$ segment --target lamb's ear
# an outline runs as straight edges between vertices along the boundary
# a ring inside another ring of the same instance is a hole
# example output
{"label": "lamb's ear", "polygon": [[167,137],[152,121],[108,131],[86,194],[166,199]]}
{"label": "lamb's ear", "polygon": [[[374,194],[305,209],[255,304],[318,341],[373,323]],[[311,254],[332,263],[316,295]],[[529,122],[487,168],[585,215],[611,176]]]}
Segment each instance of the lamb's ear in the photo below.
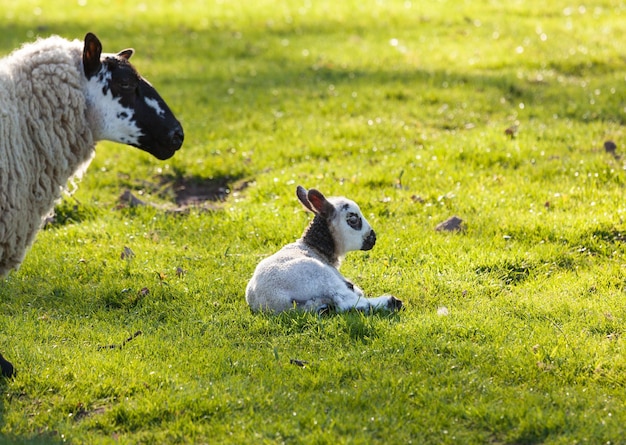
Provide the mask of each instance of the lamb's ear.
{"label": "lamb's ear", "polygon": [[84,40],[83,57],[83,66],[85,74],[88,79],[100,71],[101,64],[100,58],[102,51],[102,45],[96,36],[91,33],[87,33]]}
{"label": "lamb's ear", "polygon": [[325,218],[328,219],[332,216],[334,212],[334,208],[332,204],[328,201],[322,193],[315,189],[310,189],[307,194],[308,201],[314,209],[314,213],[318,213]]}
{"label": "lamb's ear", "polygon": [[117,56],[122,58],[126,60],[129,60],[130,58],[134,53],[134,49],[130,48],[123,50],[118,53]]}
{"label": "lamb's ear", "polygon": [[307,194],[307,190],[303,187],[299,185],[298,186],[296,192],[297,196],[299,200],[302,204],[305,207],[310,211],[314,213],[316,213],[308,199]]}

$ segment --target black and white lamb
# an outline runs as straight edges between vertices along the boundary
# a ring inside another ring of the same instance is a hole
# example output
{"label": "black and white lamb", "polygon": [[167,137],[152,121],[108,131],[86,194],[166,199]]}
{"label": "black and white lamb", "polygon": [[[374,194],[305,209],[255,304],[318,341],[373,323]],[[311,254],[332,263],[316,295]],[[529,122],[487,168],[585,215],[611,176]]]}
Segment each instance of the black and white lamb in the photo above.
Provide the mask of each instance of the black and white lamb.
{"label": "black and white lamb", "polygon": [[300,239],[284,247],[276,253],[260,262],[246,288],[246,300],[253,311],[282,312],[293,308],[321,313],[329,310],[344,311],[352,309],[367,311],[374,309],[398,310],[402,308],[402,302],[389,294],[374,298],[365,297],[363,291],[340,274],[338,268],[342,260],[348,252],[358,250],[371,250],[376,243],[376,235],[355,202],[343,197],[327,198],[316,189],[307,190],[298,185],[296,192],[298,198],[305,208],[314,213],[314,218]]}
{"label": "black and white lamb", "polygon": [[[95,35],[88,33],[83,42],[66,40],[56,35],[25,45],[0,61],[0,276],[6,275],[10,270],[18,268],[46,216],[50,213],[70,179],[80,177],[94,156],[96,141],[107,140],[135,146],[162,160],[168,159],[181,147],[184,135],[182,127],[159,94],[135,69],[128,60],[135,51],[127,49],[116,54],[102,54],[102,45]],[[11,373],[3,358],[0,365],[4,374]]]}

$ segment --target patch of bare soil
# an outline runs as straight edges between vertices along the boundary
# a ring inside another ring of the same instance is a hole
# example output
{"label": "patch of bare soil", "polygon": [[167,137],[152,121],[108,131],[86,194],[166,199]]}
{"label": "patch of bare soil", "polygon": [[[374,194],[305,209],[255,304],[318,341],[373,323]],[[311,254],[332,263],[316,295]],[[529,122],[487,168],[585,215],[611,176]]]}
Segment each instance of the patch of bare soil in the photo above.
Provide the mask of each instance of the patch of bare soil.
{"label": "patch of bare soil", "polygon": [[206,179],[195,177],[179,177],[174,179],[163,177],[162,184],[169,186],[174,196],[174,201],[179,207],[197,206],[207,202],[224,202],[231,192],[228,178],[216,178]]}
{"label": "patch of bare soil", "polygon": [[158,207],[163,206],[151,203],[142,196],[152,194],[160,198],[173,203],[175,207],[165,206],[167,210],[173,212],[187,211],[190,207],[196,208],[213,209],[217,208],[217,204],[226,201],[232,192],[240,192],[248,186],[249,181],[239,181],[235,178],[229,177],[205,178],[194,176],[168,176],[164,175],[156,178],[156,182],[143,182],[139,191],[135,193],[127,189],[120,195],[119,202],[120,206],[128,206],[132,207],[146,205]]}

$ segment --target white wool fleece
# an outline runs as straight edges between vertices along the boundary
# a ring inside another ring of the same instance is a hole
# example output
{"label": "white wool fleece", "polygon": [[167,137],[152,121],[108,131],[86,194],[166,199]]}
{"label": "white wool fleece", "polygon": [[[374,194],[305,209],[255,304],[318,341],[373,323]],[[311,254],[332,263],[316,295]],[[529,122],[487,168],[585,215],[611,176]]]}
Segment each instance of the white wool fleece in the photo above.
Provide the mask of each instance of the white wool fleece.
{"label": "white wool fleece", "polygon": [[95,143],[88,120],[84,86],[86,80],[83,74],[82,61],[83,43],[77,40],[71,41],[55,36],[25,45],[0,61],[0,277],[19,266],[41,225],[43,220],[52,210],[69,179],[85,170],[94,155]]}
{"label": "white wool fleece", "polygon": [[374,247],[376,240],[376,235],[356,203],[343,197],[327,199],[316,189],[307,190],[298,185],[296,195],[304,207],[316,215],[305,231],[302,237],[261,261],[257,266],[246,288],[245,297],[252,311],[263,311],[277,313],[293,309],[322,313],[328,310],[345,311],[355,309],[369,312],[378,309],[398,310],[402,308],[402,302],[393,296],[388,294],[372,298],[365,296],[364,292],[341,274],[338,269],[342,259],[348,252],[358,250],[368,250]]}

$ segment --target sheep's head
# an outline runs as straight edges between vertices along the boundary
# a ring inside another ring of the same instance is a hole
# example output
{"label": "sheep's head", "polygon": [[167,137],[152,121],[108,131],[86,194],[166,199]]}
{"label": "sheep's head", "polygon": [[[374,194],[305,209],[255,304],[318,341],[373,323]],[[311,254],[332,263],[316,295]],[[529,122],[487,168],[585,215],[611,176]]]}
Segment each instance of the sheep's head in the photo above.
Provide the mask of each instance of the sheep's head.
{"label": "sheep's head", "polygon": [[[374,247],[376,240],[375,233],[361,212],[359,206],[354,202],[344,197],[326,198],[320,191],[313,189],[307,190],[298,185],[297,192],[297,197],[305,207],[316,215],[316,217],[309,229],[315,228],[318,233],[312,234],[310,229],[307,234],[311,233],[311,244],[331,257],[340,258],[350,251],[361,250],[369,250]],[[332,252],[328,252],[332,248]]]}
{"label": "sheep's head", "polygon": [[87,100],[90,105],[90,113],[94,122],[96,138],[109,140],[135,146],[150,153],[159,159],[164,160],[170,158],[182,146],[184,135],[182,127],[165,102],[151,84],[142,77],[128,61],[135,51],[129,48],[116,54],[102,53],[102,45],[94,34],[88,33],[85,38],[83,53],[83,67],[87,83]]}

